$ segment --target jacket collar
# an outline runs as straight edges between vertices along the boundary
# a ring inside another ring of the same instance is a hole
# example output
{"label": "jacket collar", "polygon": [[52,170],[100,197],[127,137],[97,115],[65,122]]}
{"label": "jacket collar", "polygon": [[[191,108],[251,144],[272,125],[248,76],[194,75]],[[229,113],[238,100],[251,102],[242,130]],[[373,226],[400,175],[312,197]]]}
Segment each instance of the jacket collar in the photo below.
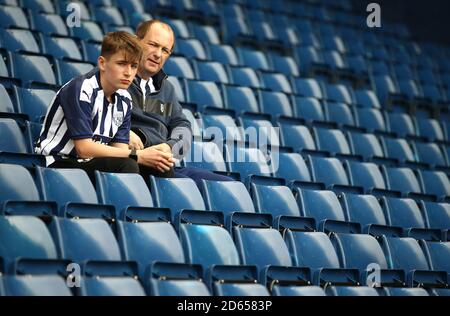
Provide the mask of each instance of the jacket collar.
{"label": "jacket collar", "polygon": [[[153,84],[157,92],[161,89],[163,81],[168,77],[166,73],[161,69],[158,73],[153,76],[152,75]],[[140,87],[140,83],[141,77],[140,79],[139,75],[136,75],[134,81],[137,85],[139,87]]]}

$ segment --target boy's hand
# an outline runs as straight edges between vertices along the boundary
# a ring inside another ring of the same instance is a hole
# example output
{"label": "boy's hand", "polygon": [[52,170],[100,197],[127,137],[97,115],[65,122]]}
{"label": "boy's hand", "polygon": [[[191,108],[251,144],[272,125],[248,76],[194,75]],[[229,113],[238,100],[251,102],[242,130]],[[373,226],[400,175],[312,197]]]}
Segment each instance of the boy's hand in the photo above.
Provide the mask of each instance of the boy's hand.
{"label": "boy's hand", "polygon": [[132,131],[130,131],[129,149],[133,149],[140,150],[144,149],[144,146],[139,136]]}
{"label": "boy's hand", "polygon": [[171,153],[166,153],[157,149],[153,146],[142,150],[137,150],[138,159],[138,163],[156,169],[161,172],[165,172],[170,170],[174,165],[174,160]]}

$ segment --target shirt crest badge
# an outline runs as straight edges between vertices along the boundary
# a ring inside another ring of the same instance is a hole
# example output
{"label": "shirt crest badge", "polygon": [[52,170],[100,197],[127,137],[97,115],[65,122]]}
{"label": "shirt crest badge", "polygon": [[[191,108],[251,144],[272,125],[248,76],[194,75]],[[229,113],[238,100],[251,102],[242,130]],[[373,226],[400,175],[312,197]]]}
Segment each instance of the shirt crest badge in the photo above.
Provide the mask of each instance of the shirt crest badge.
{"label": "shirt crest badge", "polygon": [[122,125],[124,117],[123,119],[123,112],[115,112],[113,115],[113,120],[114,124],[118,127]]}

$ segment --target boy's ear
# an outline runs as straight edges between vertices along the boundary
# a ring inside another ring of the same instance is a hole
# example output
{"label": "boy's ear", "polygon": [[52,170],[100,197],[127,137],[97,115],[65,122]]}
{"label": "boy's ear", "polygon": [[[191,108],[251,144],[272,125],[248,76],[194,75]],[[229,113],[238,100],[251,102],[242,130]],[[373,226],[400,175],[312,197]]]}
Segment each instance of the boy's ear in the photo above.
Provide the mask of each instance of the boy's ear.
{"label": "boy's ear", "polygon": [[103,56],[99,56],[98,59],[98,66],[101,71],[104,71],[105,69],[105,64],[106,60]]}

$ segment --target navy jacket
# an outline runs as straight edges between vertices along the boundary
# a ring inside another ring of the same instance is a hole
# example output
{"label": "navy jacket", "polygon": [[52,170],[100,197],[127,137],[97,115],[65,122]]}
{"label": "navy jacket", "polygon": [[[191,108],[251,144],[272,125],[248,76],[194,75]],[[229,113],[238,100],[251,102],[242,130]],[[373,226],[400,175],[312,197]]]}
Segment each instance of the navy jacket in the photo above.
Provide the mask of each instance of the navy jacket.
{"label": "navy jacket", "polygon": [[131,128],[141,139],[145,147],[166,143],[171,147],[175,158],[181,159],[186,154],[190,147],[192,136],[191,125],[183,113],[181,105],[178,101],[174,87],[171,82],[167,80],[167,76],[162,70],[152,77],[156,92],[152,93],[146,97],[145,104],[143,98],[143,93],[140,87],[140,78],[136,76],[128,90],[132,98],[133,106],[131,121]]}

